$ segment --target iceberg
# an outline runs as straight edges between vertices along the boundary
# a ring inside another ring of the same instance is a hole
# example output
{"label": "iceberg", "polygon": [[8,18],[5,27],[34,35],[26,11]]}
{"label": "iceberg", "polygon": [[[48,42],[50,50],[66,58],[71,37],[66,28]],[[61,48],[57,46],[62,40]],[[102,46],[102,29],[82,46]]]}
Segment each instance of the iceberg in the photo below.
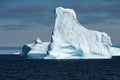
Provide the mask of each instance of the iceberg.
{"label": "iceberg", "polygon": [[110,38],[106,33],[92,30],[89,30],[81,25],[78,21],[76,17],[76,14],[74,10],[66,8],[59,7],[57,8],[56,9],[56,13],[57,17],[56,18],[55,25],[52,36],[52,39],[50,43],[50,47],[48,51],[49,55],[46,56],[45,59],[49,59],[53,58],[58,59],[75,59],[77,58],[82,59],[104,58],[111,58],[112,55],[111,50],[112,43]]}
{"label": "iceberg", "polygon": [[111,59],[112,57],[113,56],[118,55],[116,56],[120,56],[120,49],[118,48],[112,47],[111,39],[105,32],[101,32],[93,30],[90,30],[81,25],[77,19],[75,11],[73,9],[58,7],[56,9],[56,16],[55,25],[52,32],[51,41],[49,42],[42,42],[39,38],[33,43],[25,45],[22,52],[24,52],[22,53],[28,57],[26,58],[33,59]]}

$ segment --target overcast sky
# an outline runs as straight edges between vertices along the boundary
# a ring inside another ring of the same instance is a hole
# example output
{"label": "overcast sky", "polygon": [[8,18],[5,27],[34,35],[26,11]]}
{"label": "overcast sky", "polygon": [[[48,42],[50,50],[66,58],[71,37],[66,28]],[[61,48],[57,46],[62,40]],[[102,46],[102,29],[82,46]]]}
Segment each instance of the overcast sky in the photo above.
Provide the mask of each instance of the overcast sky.
{"label": "overcast sky", "polygon": [[27,43],[29,43],[33,41],[38,37],[40,37],[42,41],[50,41],[51,31],[54,25],[55,17],[54,9],[57,7],[61,6],[66,8],[72,8],[76,11],[77,17],[80,23],[89,29],[97,30],[106,32],[107,33],[111,36],[113,45],[118,46],[120,46],[120,35],[119,37],[120,31],[120,0],[0,0],[0,46],[21,46]]}

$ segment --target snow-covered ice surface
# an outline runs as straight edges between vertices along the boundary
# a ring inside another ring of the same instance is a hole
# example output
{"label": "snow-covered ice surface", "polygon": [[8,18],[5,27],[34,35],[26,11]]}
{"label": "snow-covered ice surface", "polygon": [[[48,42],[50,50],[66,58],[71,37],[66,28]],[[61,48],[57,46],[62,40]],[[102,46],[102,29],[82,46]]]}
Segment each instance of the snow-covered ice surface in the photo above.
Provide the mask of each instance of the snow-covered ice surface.
{"label": "snow-covered ice surface", "polygon": [[114,55],[120,55],[120,49],[118,48],[112,47],[111,39],[110,38],[106,33],[97,31],[89,30],[81,25],[78,21],[76,17],[76,14],[74,10],[66,8],[67,9],[60,7],[56,8],[56,14],[57,16],[55,21],[55,25],[52,33],[52,37],[50,42],[43,42],[38,38],[35,42],[31,44],[27,44],[28,48],[29,46],[31,50],[27,53],[28,58],[33,59],[104,59],[109,59]]}
{"label": "snow-covered ice surface", "polygon": [[35,39],[35,42],[30,44],[27,44],[28,48],[29,46],[31,50],[27,53],[27,58],[34,59],[43,59],[47,54],[48,46],[49,42],[42,42],[38,37],[36,41]]}

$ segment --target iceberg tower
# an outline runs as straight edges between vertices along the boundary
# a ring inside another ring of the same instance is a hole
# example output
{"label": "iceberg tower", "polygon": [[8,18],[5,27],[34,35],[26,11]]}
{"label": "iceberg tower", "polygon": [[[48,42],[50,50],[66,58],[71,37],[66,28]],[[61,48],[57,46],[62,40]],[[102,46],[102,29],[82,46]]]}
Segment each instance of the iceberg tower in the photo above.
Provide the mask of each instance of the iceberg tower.
{"label": "iceberg tower", "polygon": [[56,16],[55,24],[53,32],[51,41],[49,45],[48,53],[47,57],[44,58],[49,59],[73,59],[80,58],[78,59],[93,58],[110,58],[111,56],[111,54],[110,50],[112,43],[111,45],[111,40],[109,36],[107,34],[103,32],[93,31],[94,30],[89,30],[82,26],[78,21],[76,17],[76,14],[73,9],[64,8],[60,7],[58,7],[57,9],[56,7],[56,12],[57,18]]}

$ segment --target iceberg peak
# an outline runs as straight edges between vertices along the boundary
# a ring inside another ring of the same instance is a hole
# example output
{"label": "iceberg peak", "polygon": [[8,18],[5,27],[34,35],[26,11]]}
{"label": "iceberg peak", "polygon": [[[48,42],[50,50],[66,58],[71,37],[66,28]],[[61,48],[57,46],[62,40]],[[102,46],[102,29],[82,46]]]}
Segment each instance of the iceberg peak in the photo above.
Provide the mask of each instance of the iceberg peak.
{"label": "iceberg peak", "polygon": [[35,44],[41,44],[42,42],[39,37],[35,40]]}
{"label": "iceberg peak", "polygon": [[76,18],[76,14],[74,10],[72,9],[66,8],[66,9],[62,7],[58,7],[57,6],[56,11],[57,16],[61,16],[66,14],[66,12],[68,16],[68,14],[74,16],[72,17]]}

